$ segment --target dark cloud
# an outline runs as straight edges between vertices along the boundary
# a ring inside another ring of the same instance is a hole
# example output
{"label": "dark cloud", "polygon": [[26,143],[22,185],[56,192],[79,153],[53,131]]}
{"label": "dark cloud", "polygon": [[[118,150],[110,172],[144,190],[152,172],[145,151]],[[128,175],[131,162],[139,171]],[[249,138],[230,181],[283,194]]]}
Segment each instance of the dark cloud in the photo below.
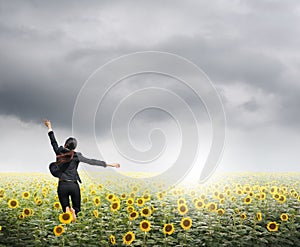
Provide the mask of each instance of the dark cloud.
{"label": "dark cloud", "polygon": [[246,102],[247,103],[242,104],[242,106],[244,109],[252,112],[257,110],[259,107],[259,106],[255,99],[253,97],[251,100]]}
{"label": "dark cloud", "polygon": [[[0,85],[0,114],[14,115],[25,121],[35,121],[43,116],[49,117],[63,127],[70,126],[74,102],[83,83],[93,71],[111,59],[123,54],[145,49],[167,51],[181,55],[189,59],[203,69],[219,89],[236,83],[248,85],[256,90],[261,90],[267,95],[274,94],[278,99],[278,106],[275,106],[277,123],[288,124],[291,120],[296,125],[299,121],[296,107],[299,97],[297,87],[292,84],[287,89],[285,82],[291,76],[287,72],[290,65],[285,59],[285,55],[293,52],[299,42],[299,29],[295,26],[299,19],[297,14],[298,2],[292,1],[247,1],[243,2],[235,1],[224,4],[223,0],[210,3],[206,1],[188,2],[183,5],[179,0],[167,3],[155,3],[144,1],[134,5],[128,2],[93,1],[85,5],[78,1],[52,2],[26,1],[17,4],[13,1],[1,2],[0,33],[0,53],[3,58],[0,65],[1,78]],[[257,111],[262,108],[259,101],[253,98],[245,102],[240,102],[240,111]],[[223,95],[225,106],[233,100]],[[232,109],[227,107],[227,112]],[[231,116],[231,112],[226,113]]]}

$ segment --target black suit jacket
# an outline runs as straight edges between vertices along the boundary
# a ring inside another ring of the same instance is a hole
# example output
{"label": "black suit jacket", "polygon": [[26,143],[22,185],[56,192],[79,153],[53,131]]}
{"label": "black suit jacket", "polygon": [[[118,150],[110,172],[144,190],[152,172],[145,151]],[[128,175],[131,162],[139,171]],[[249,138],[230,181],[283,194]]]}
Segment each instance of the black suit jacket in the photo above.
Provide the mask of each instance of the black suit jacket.
{"label": "black suit jacket", "polygon": [[[61,171],[62,169],[62,174],[59,179],[68,180],[72,180],[77,181],[77,180],[81,182],[79,175],[77,171],[79,163],[79,162],[83,162],[92,165],[100,166],[105,167],[107,166],[106,162],[94,159],[90,159],[85,157],[79,152],[74,152],[74,155],[72,160],[68,163],[67,163],[60,165]],[[65,148],[62,146],[58,146],[53,130],[47,133],[50,139],[51,143],[51,144],[56,155],[71,151],[69,149]]]}

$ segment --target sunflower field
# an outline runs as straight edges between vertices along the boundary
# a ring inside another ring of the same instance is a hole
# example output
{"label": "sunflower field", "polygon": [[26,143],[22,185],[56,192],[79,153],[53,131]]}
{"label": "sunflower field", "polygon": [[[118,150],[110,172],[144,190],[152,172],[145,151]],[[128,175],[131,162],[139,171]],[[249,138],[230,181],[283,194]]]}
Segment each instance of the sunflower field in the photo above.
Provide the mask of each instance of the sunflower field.
{"label": "sunflower field", "polygon": [[[24,174],[2,173],[0,185],[0,246],[132,246],[300,246],[300,173],[240,173],[216,175],[205,184],[198,184],[178,185],[166,190],[161,187],[144,189],[138,184],[111,180],[109,184],[105,183],[96,183],[87,177],[82,176],[81,193],[82,210],[78,215],[76,222],[72,222],[72,214],[68,212],[62,213],[56,192],[57,188],[57,180],[47,174]],[[110,189],[115,185],[115,190]]]}

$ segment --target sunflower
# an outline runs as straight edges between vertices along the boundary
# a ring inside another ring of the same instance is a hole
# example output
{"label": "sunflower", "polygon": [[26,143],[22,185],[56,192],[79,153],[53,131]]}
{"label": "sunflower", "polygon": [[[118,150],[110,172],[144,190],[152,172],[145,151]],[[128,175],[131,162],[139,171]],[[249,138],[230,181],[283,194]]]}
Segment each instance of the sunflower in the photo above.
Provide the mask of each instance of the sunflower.
{"label": "sunflower", "polygon": [[278,225],[276,222],[269,222],[267,225],[267,227],[268,231],[273,232],[277,231],[279,226]]}
{"label": "sunflower", "polygon": [[252,198],[249,196],[248,196],[243,199],[243,200],[245,204],[250,204],[252,202]]}
{"label": "sunflower", "polygon": [[10,199],[8,202],[9,209],[10,208],[17,208],[19,205],[18,201],[15,199]]}
{"label": "sunflower", "polygon": [[127,206],[127,212],[130,213],[134,211],[134,207],[130,205],[131,206]]}
{"label": "sunflower", "polygon": [[5,193],[4,189],[0,189],[0,199],[4,199],[6,197],[6,193]]}
{"label": "sunflower", "polygon": [[98,218],[99,214],[98,210],[93,210],[93,214],[95,218]]}
{"label": "sunflower", "polygon": [[61,207],[60,203],[58,202],[54,202],[53,205],[54,209],[60,209]]}
{"label": "sunflower", "polygon": [[135,234],[131,231],[127,232],[123,237],[123,243],[127,245],[130,245],[135,239]]}
{"label": "sunflower", "polygon": [[146,201],[150,201],[151,197],[149,193],[145,193],[143,196],[144,200]]}
{"label": "sunflower", "polygon": [[234,196],[233,195],[230,199],[231,202],[235,202],[236,201],[236,197]]}
{"label": "sunflower", "polygon": [[116,202],[120,203],[120,198],[116,196],[112,199],[111,203],[112,202]]}
{"label": "sunflower", "polygon": [[150,211],[152,210],[147,207],[143,207],[145,208],[142,208],[140,212],[142,216],[146,217],[150,217],[152,212]]}
{"label": "sunflower", "polygon": [[265,200],[266,198],[266,193],[265,192],[261,192],[260,194],[260,198],[258,199],[262,200]]}
{"label": "sunflower", "polygon": [[253,197],[254,196],[254,192],[252,191],[251,190],[248,194],[248,196]]}
{"label": "sunflower", "polygon": [[111,200],[112,202],[115,197],[115,195],[113,194],[108,194],[106,197],[107,200],[111,202]]}
{"label": "sunflower", "polygon": [[184,215],[188,212],[188,208],[186,204],[182,204],[178,206],[178,210],[179,214]]}
{"label": "sunflower", "polygon": [[116,201],[112,203],[110,207],[111,211],[114,212],[120,209],[120,202],[118,201]]}
{"label": "sunflower", "polygon": [[139,215],[140,214],[136,211],[132,211],[134,212],[131,212],[129,216],[130,220],[135,220]]}
{"label": "sunflower", "polygon": [[18,217],[18,219],[24,219],[25,217],[23,213],[23,211]]}
{"label": "sunflower", "polygon": [[252,190],[251,189],[250,185],[245,185],[243,189],[244,191],[244,193],[248,193]]}
{"label": "sunflower", "polygon": [[218,191],[214,191],[213,194],[213,198],[216,199],[218,198],[220,192]]}
{"label": "sunflower", "polygon": [[114,245],[116,244],[116,240],[114,235],[110,235],[109,239],[110,239],[111,244]]}
{"label": "sunflower", "polygon": [[219,201],[220,200],[224,200],[225,198],[224,194],[222,193],[221,192],[218,196]]}
{"label": "sunflower", "polygon": [[174,231],[174,225],[172,224],[165,224],[163,228],[164,235],[165,234],[171,235]]}
{"label": "sunflower", "polygon": [[281,194],[278,200],[278,202],[283,203],[286,201],[286,196],[282,195]]}
{"label": "sunflower", "polygon": [[260,188],[260,192],[265,193],[267,192],[267,188],[265,186],[261,186]]}
{"label": "sunflower", "polygon": [[196,195],[196,191],[195,190],[191,190],[190,192],[190,196],[193,197],[197,196]]}
{"label": "sunflower", "polygon": [[195,203],[195,205],[196,209],[200,209],[205,207],[205,204],[203,200],[197,200]]}
{"label": "sunflower", "polygon": [[55,235],[56,236],[60,236],[63,232],[64,234],[64,229],[62,225],[59,225],[54,227],[53,231]]}
{"label": "sunflower", "polygon": [[30,193],[27,191],[22,193],[22,198],[27,199],[30,197]]}
{"label": "sunflower", "polygon": [[204,201],[206,199],[206,195],[205,194],[201,194],[200,197],[200,199]]}
{"label": "sunflower", "polygon": [[241,213],[243,214],[240,214],[241,219],[244,220],[248,217],[247,216],[246,213]]}
{"label": "sunflower", "polygon": [[25,217],[28,216],[32,216],[33,214],[33,210],[29,208],[24,208],[23,210],[23,214]]}
{"label": "sunflower", "polygon": [[94,197],[93,199],[93,203],[94,201],[95,206],[99,206],[101,201],[100,202],[100,197],[96,196],[98,197]]}
{"label": "sunflower", "polygon": [[95,190],[91,190],[90,193],[90,195],[95,195],[96,193],[96,191]]}
{"label": "sunflower", "polygon": [[127,196],[124,192],[121,196],[122,199],[125,200]]}
{"label": "sunflower", "polygon": [[40,206],[41,205],[43,201],[41,199],[37,198],[35,200],[36,205]]}
{"label": "sunflower", "polygon": [[277,193],[278,191],[278,187],[276,186],[272,186],[270,190],[270,193],[273,194]]}
{"label": "sunflower", "polygon": [[221,216],[223,215],[225,211],[223,210],[225,209],[218,209],[217,212],[218,215]]}
{"label": "sunflower", "polygon": [[288,221],[288,215],[286,213],[282,213],[280,216],[281,221]]}
{"label": "sunflower", "polygon": [[83,199],[83,203],[87,203],[89,200],[89,198],[88,197],[84,197]]}
{"label": "sunflower", "polygon": [[138,206],[141,206],[139,207],[143,206],[145,201],[144,198],[138,198],[136,202]]}
{"label": "sunflower", "polygon": [[260,212],[259,211],[256,215],[256,217],[259,222],[262,221],[262,213]]}
{"label": "sunflower", "polygon": [[183,217],[180,223],[181,227],[185,230],[187,230],[191,228],[192,224],[192,219],[188,217],[184,218]]}
{"label": "sunflower", "polygon": [[151,223],[149,221],[145,220],[144,219],[141,223],[140,221],[140,227],[141,231],[145,232],[149,232],[151,227]]}
{"label": "sunflower", "polygon": [[236,191],[236,194],[241,195],[243,194],[243,191],[239,189],[239,190]]}
{"label": "sunflower", "polygon": [[179,205],[184,204],[186,204],[186,202],[185,198],[179,198],[177,201],[178,206]]}
{"label": "sunflower", "polygon": [[212,203],[207,204],[206,208],[211,212],[215,212],[217,210],[217,206],[216,203],[210,202]]}
{"label": "sunflower", "polygon": [[280,194],[276,193],[274,193],[273,196],[274,199],[278,200],[280,198]]}
{"label": "sunflower", "polygon": [[157,195],[158,200],[162,200],[164,196],[163,192],[158,192]]}
{"label": "sunflower", "polygon": [[72,213],[70,212],[65,212],[59,215],[59,221],[62,223],[66,224],[70,224],[73,219]]}
{"label": "sunflower", "polygon": [[133,205],[134,203],[134,199],[132,198],[128,198],[126,202],[127,205]]}

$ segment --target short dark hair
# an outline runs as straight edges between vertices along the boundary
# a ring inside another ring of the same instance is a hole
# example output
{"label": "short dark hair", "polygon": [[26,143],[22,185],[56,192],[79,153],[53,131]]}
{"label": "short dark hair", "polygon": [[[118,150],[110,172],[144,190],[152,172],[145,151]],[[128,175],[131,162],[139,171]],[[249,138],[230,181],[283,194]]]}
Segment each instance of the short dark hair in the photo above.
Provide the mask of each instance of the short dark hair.
{"label": "short dark hair", "polygon": [[77,146],[77,141],[74,137],[70,137],[66,140],[65,145],[65,147],[71,150],[74,150]]}

